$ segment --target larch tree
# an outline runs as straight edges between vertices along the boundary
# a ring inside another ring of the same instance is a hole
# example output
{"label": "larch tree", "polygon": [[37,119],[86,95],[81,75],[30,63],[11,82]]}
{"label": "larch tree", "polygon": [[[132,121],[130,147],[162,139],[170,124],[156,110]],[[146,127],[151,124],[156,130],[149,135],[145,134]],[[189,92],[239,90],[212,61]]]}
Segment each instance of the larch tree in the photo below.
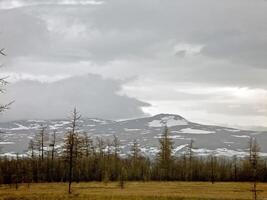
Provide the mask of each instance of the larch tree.
{"label": "larch tree", "polygon": [[257,200],[257,195],[259,190],[257,188],[258,173],[259,157],[260,148],[257,142],[256,138],[252,138],[252,137],[250,138],[249,147],[252,148],[248,150],[250,150],[250,161],[251,169],[252,175],[251,173],[253,183],[252,190],[251,189],[252,193],[253,200]]}
{"label": "larch tree", "polygon": [[169,131],[167,126],[165,126],[163,130],[163,135],[162,133],[160,140],[159,138],[160,148],[158,155],[158,163],[160,172],[159,173],[160,177],[164,180],[168,180],[171,178],[170,174],[172,169],[173,159],[172,157],[173,143],[170,137],[169,136]]}
{"label": "larch tree", "polygon": [[55,150],[56,144],[56,130],[54,130],[52,134],[52,138],[51,142],[49,146],[51,147],[51,159],[53,163],[55,155],[56,148]]}
{"label": "larch tree", "polygon": [[191,139],[189,144],[188,147],[188,153],[187,151],[188,155],[189,167],[187,176],[187,180],[192,181],[193,173],[193,168],[192,170],[193,165],[192,167],[193,161],[193,145],[194,141],[195,140]]}
{"label": "larch tree", "polygon": [[137,163],[138,160],[140,156],[141,151],[139,146],[139,142],[138,144],[137,140],[134,140],[131,148],[131,156],[133,163],[133,164]]}
{"label": "larch tree", "polygon": [[29,142],[28,149],[30,153],[31,158],[33,159],[34,157],[35,145],[33,140],[31,139]]}
{"label": "larch tree", "polygon": [[70,195],[71,191],[71,187],[73,179],[73,169],[77,153],[76,151],[78,150],[76,146],[77,144],[78,135],[77,128],[77,122],[80,118],[81,117],[78,113],[75,107],[74,109],[71,116],[71,121],[70,125],[69,130],[66,135],[64,143],[64,150],[65,156],[68,166],[68,192]]}
{"label": "larch tree", "polygon": [[[4,87],[7,85],[7,80],[6,82],[7,77],[0,77],[0,93],[4,93],[5,91]],[[13,102],[13,101],[11,102],[6,104],[2,103],[0,105],[0,113],[1,113],[8,109],[9,107]],[[0,56],[6,56],[5,49],[3,48],[1,49],[0,50]],[[0,140],[2,139],[1,134],[0,139]],[[2,65],[3,64],[0,64],[0,68]],[[0,150],[1,152],[1,148],[0,146]],[[2,133],[1,130],[0,133]]]}
{"label": "larch tree", "polygon": [[[7,77],[0,77],[0,93],[4,93],[5,91],[4,86],[8,85],[7,84],[7,80],[6,82]],[[7,104],[0,104],[0,113],[4,111],[9,108],[9,106],[14,102],[11,102]],[[5,49],[3,48],[1,49],[0,50],[0,55],[2,56],[6,56],[5,51]],[[1,67],[2,65],[2,64],[0,65]]]}
{"label": "larch tree", "polygon": [[130,157],[131,165],[132,172],[131,175],[133,179],[133,180],[137,180],[140,176],[142,173],[142,164],[144,164],[140,161],[142,161],[141,151],[138,143],[137,140],[134,140],[132,145],[131,148],[131,153]]}
{"label": "larch tree", "polygon": [[89,136],[87,132],[83,132],[82,141],[82,146],[83,146],[82,148],[84,156],[87,158],[93,153],[93,141],[90,136]]}
{"label": "larch tree", "polygon": [[37,136],[37,142],[38,142],[41,155],[40,155],[42,162],[44,159],[45,143],[47,139],[46,131],[46,127],[42,125],[41,126],[40,131]]}

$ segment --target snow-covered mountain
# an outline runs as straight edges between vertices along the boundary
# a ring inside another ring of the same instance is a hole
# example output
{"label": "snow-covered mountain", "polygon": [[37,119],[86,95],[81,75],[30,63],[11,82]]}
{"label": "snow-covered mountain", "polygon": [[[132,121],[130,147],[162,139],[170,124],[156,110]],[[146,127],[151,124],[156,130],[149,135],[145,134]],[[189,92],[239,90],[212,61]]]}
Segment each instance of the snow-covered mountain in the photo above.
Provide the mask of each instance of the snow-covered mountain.
{"label": "snow-covered mountain", "polygon": [[[78,124],[80,131],[85,131],[93,137],[91,138],[101,137],[105,140],[111,141],[115,134],[120,140],[122,154],[127,154],[135,138],[140,143],[142,152],[147,155],[152,156],[158,152],[158,139],[160,138],[164,124],[168,126],[170,133],[170,138],[172,138],[174,143],[174,154],[183,153],[192,138],[194,141],[194,153],[200,155],[207,155],[212,154],[216,155],[231,156],[235,155],[240,156],[244,156],[247,152],[249,137],[251,136],[256,137],[258,142],[261,147],[261,151],[263,155],[267,155],[267,132],[248,131],[217,126],[204,125],[191,122],[178,115],[164,114],[160,114],[155,116],[130,120],[120,121],[114,121],[101,119],[85,118],[79,120]],[[0,127],[2,131],[2,139],[0,143],[2,147],[2,152],[9,155],[16,152],[23,153],[27,151],[29,140],[33,138],[38,132],[41,125],[47,126],[47,132],[51,133],[56,129],[58,138],[58,146],[62,145],[62,139],[69,126],[69,121],[65,120],[23,120],[4,123],[0,123]]]}

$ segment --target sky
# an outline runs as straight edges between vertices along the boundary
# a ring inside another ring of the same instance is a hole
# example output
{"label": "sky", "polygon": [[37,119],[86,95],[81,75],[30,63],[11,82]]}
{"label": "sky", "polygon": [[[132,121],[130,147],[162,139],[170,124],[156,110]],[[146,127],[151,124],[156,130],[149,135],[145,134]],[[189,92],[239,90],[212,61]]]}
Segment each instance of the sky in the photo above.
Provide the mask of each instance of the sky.
{"label": "sky", "polygon": [[9,84],[6,88],[6,93],[1,95],[1,103],[15,100],[11,108],[0,116],[1,121],[24,119],[44,119],[65,118],[75,106],[84,117],[96,117],[110,119],[129,119],[163,113],[179,114],[187,119],[195,122],[233,126],[267,126],[267,0],[200,0],[72,0],[0,0],[0,47],[5,48],[7,56],[0,59],[3,66],[0,70],[0,76],[8,76]]}

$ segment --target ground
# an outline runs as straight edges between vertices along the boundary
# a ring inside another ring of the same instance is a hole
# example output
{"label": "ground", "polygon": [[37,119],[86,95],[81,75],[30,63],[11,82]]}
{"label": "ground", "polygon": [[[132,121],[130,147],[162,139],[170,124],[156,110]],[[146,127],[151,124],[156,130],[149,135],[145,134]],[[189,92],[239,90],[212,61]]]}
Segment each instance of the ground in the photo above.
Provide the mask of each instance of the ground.
{"label": "ground", "polygon": [[[67,194],[67,183],[49,183],[31,184],[29,188],[28,185],[20,185],[17,191],[15,187],[5,186],[1,186],[0,191],[0,200],[62,200],[66,199],[81,200],[85,199],[96,200],[150,200],[154,199],[159,200],[164,200],[168,199],[173,200],[180,199],[187,200],[207,200],[211,199],[218,200],[223,200],[240,199],[238,200],[252,199],[251,189],[252,185],[251,183],[218,183],[212,184],[208,182],[126,182],[125,189],[120,189],[119,184],[115,182],[105,184],[103,183],[92,182],[88,183],[74,183],[71,196]],[[258,183],[258,189],[260,190],[258,198],[260,200],[267,200],[267,183]]]}

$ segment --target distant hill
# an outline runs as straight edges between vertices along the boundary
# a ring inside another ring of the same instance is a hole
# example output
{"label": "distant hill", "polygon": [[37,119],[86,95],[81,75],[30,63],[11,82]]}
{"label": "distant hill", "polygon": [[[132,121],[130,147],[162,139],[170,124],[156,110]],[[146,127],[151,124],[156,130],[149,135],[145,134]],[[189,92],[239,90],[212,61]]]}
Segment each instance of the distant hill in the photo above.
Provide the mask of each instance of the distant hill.
{"label": "distant hill", "polygon": [[[140,143],[143,154],[150,156],[154,156],[158,151],[158,140],[162,132],[162,127],[166,125],[169,127],[170,135],[174,143],[174,154],[183,154],[192,138],[194,141],[194,151],[196,155],[204,155],[231,156],[235,155],[240,156],[245,156],[247,151],[249,138],[251,136],[256,137],[261,148],[262,155],[267,155],[267,132],[262,132],[242,130],[218,126],[204,125],[191,122],[178,115],[168,114],[160,114],[155,116],[135,119],[120,121],[116,121],[94,118],[84,118],[79,121],[79,130],[87,132],[92,138],[101,137],[106,140],[112,140],[114,135],[119,137],[121,145],[121,156],[128,154],[134,138]],[[38,131],[41,125],[47,125],[47,132],[51,133],[56,129],[58,137],[57,147],[59,148],[62,144],[62,139],[69,126],[68,120],[23,120],[0,123],[0,127],[2,131],[2,140],[0,144],[3,148],[2,149],[3,154],[12,156],[17,152],[21,154],[26,153],[29,140],[33,138]]]}

